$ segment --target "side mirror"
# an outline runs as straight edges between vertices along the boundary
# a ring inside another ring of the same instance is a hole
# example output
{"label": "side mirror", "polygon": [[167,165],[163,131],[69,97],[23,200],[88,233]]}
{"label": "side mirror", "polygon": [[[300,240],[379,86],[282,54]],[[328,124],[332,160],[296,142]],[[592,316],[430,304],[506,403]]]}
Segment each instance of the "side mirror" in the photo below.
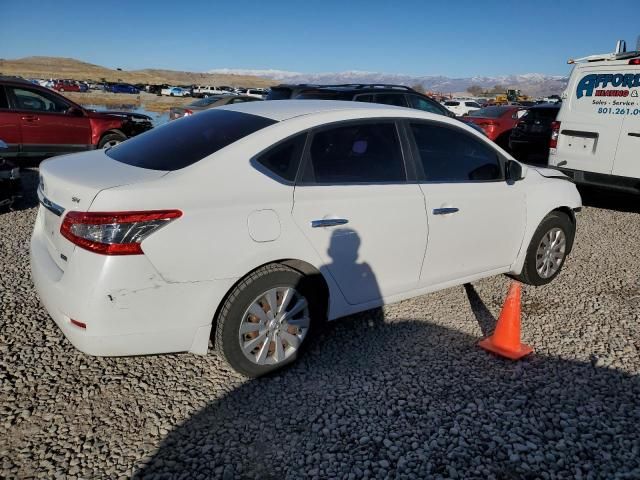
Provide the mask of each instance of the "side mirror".
{"label": "side mirror", "polygon": [[506,179],[508,183],[513,183],[518,181],[522,179],[522,166],[517,162],[512,160],[508,160],[505,166],[506,170]]}
{"label": "side mirror", "polygon": [[71,106],[73,107],[68,108],[66,112],[67,115],[73,116],[80,117],[85,115],[83,110],[77,107],[75,107]]}
{"label": "side mirror", "polygon": [[8,145],[2,140],[0,140],[0,150],[7,149],[8,149]]}

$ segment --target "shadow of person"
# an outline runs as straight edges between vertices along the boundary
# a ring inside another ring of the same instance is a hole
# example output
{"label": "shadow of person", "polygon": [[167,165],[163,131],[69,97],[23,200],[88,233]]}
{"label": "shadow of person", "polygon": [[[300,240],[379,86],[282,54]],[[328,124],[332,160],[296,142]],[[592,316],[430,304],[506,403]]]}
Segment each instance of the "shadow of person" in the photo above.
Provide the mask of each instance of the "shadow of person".
{"label": "shadow of person", "polygon": [[365,262],[358,262],[361,245],[361,238],[355,230],[348,228],[338,228],[331,232],[330,242],[326,254],[331,258],[331,262],[321,267],[320,270],[324,277],[330,276],[338,285],[346,301],[352,305],[370,305],[371,309],[367,313],[370,322],[378,323],[383,321],[381,292],[375,275],[370,265]]}
{"label": "shadow of person", "polygon": [[639,478],[638,438],[640,378],[620,371],[539,354],[517,363],[501,360],[475,347],[476,337],[423,320],[395,319],[374,329],[366,328],[366,318],[357,316],[336,323],[332,337],[316,346],[290,368],[271,377],[246,382],[228,392],[219,392],[207,405],[168,433],[152,456],[139,463],[134,478],[230,478],[253,479],[298,478],[455,478],[534,479],[543,471],[551,478]]}

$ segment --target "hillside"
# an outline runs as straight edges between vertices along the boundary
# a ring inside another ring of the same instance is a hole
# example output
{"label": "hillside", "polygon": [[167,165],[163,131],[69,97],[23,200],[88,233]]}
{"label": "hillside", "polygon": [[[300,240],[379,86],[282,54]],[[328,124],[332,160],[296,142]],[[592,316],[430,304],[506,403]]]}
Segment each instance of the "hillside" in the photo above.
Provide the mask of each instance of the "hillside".
{"label": "hillside", "polygon": [[200,84],[223,85],[253,87],[267,87],[273,84],[272,80],[261,77],[246,75],[189,72],[155,69],[150,69],[127,71],[121,71],[69,58],[36,56],[10,60],[0,58],[0,75],[15,75],[27,78],[56,78],[99,81],[103,79],[114,82],[119,81],[130,83],[169,84]]}

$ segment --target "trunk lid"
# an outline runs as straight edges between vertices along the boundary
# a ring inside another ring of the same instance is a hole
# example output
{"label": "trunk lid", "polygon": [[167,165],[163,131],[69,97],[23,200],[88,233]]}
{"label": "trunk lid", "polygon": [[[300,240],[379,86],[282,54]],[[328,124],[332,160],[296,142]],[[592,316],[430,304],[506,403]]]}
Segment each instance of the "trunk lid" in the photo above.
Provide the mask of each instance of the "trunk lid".
{"label": "trunk lid", "polygon": [[58,157],[42,162],[40,169],[40,182],[38,188],[38,195],[41,205],[41,214],[42,220],[39,226],[43,231],[49,253],[56,264],[64,271],[68,259],[73,252],[75,246],[60,234],[60,227],[66,211],[87,211],[99,192],[106,189],[157,179],[163,176],[168,172],[139,168],[122,163],[108,157],[102,149],[90,152]]}

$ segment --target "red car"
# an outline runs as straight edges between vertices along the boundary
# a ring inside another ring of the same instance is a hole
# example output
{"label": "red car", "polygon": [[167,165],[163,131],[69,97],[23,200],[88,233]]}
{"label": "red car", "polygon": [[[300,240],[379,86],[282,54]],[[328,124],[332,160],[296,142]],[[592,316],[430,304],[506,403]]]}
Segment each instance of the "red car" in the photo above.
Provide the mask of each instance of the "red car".
{"label": "red car", "polygon": [[475,111],[470,112],[469,115],[464,117],[465,122],[472,123],[482,128],[486,136],[504,148],[508,147],[510,133],[527,110],[521,106],[487,106]]}
{"label": "red car", "polygon": [[103,113],[86,109],[51,90],[17,78],[7,77],[0,77],[0,138],[9,146],[8,150],[2,152],[4,156],[46,156],[112,146],[129,138],[152,128],[151,118],[145,115],[119,112]]}
{"label": "red car", "polygon": [[75,82],[70,81],[66,80],[60,80],[56,81],[52,88],[53,89],[60,92],[79,92],[82,90],[79,84]]}

